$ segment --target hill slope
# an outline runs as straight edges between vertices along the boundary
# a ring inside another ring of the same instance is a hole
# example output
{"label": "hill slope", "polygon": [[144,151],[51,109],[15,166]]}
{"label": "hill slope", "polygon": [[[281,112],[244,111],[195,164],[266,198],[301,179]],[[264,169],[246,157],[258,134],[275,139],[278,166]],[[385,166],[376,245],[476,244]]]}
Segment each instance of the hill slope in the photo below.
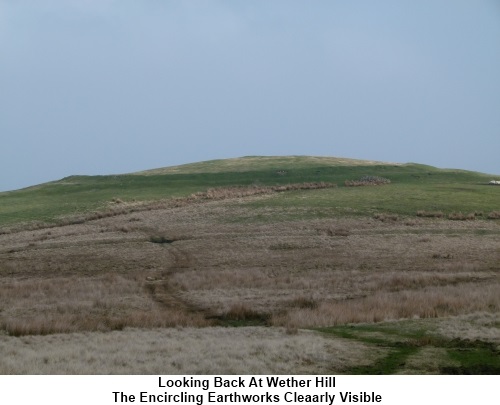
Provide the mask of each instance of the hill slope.
{"label": "hill slope", "polygon": [[[234,373],[453,374],[458,373],[499,374],[500,364],[498,352],[500,316],[500,220],[487,219],[494,210],[499,219],[499,187],[487,185],[489,178],[479,173],[441,169],[415,164],[395,164],[309,157],[262,158],[253,157],[200,163],[145,173],[114,176],[74,176],[23,190],[0,194],[0,352],[8,354],[0,358],[0,373],[153,373],[167,369],[172,373],[229,374]],[[388,182],[374,186],[359,182],[360,176],[384,177]],[[151,358],[151,346],[170,361],[159,364]],[[234,349],[236,368],[228,362],[228,347]],[[172,347],[157,346],[158,340],[175,343]],[[126,359],[117,357],[126,347]]]}
{"label": "hill slope", "polygon": [[[438,169],[427,165],[390,163],[327,157],[289,156],[285,157],[248,157],[202,162],[129,174],[104,176],[72,176],[56,181],[20,190],[0,193],[0,226],[29,221],[54,221],[61,216],[79,214],[98,210],[109,209],[113,202],[134,202],[160,200],[183,197],[215,187],[242,186],[264,186],[311,182],[323,182],[336,183],[340,186],[335,192],[335,206],[340,209],[339,214],[355,211],[356,215],[371,214],[375,211],[385,211],[414,216],[416,210],[443,210],[447,213],[455,211],[489,211],[498,209],[498,188],[485,186],[491,177],[480,173],[458,170]],[[343,187],[344,180],[355,180],[365,175],[386,177],[392,181],[390,187],[378,188],[348,189]],[[333,191],[309,191],[307,203],[308,207],[332,205]],[[304,199],[284,199],[274,199],[273,204],[304,204]]]}

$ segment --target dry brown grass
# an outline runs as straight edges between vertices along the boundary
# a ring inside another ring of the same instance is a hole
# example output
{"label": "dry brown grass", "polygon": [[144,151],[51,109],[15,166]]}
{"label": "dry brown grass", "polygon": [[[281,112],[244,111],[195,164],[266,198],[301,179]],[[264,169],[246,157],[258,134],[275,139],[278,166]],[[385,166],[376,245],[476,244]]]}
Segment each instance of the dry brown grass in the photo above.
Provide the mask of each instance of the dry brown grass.
{"label": "dry brown grass", "polygon": [[244,303],[239,302],[233,304],[228,310],[228,311],[223,314],[223,319],[230,320],[242,321],[253,320],[258,320],[262,318],[262,314],[258,312]]}
{"label": "dry brown grass", "polygon": [[383,222],[392,221],[394,222],[399,220],[399,216],[395,214],[390,214],[376,213],[374,216],[374,218]]}
{"label": "dry brown grass", "polygon": [[[457,212],[453,212],[447,215],[447,218],[450,220],[462,221],[473,220],[480,218],[484,218],[485,216],[483,212],[479,211],[467,213]],[[420,210],[415,214],[419,217],[430,218],[441,218],[445,217],[444,213],[440,211],[428,211]],[[491,211],[486,217],[488,219],[500,219],[500,212],[496,211]]]}
{"label": "dry brown grass", "polygon": [[453,220],[458,220],[462,221],[469,220],[474,220],[476,219],[476,215],[475,213],[471,213],[465,214],[461,212],[453,212],[448,215],[448,219]]}
{"label": "dry brown grass", "polygon": [[291,334],[280,328],[261,328],[257,327],[237,328],[211,328],[200,329],[186,328],[156,329],[130,329],[105,333],[91,332],[44,336],[26,336],[19,338],[0,336],[0,374],[154,374],[158,375],[181,374],[289,374],[323,374],[340,373],[355,365],[369,365],[384,354],[383,350],[370,348],[361,343],[323,337],[315,332],[301,331]]}
{"label": "dry brown grass", "polygon": [[[204,204],[191,204],[135,211],[99,218],[86,222],[47,229],[14,230],[0,236],[0,328],[11,335],[48,334],[57,332],[106,331],[132,327],[205,326],[217,319],[265,319],[275,325],[283,325],[292,330],[308,326],[407,318],[466,314],[475,311],[497,312],[499,291],[499,229],[496,221],[458,221],[415,219],[410,228],[403,220],[361,218],[280,222],[266,219],[276,217],[280,208],[258,209],[259,219],[237,223],[236,218],[252,218],[253,212],[229,198],[216,196]],[[127,210],[126,203],[115,204]],[[260,194],[245,198],[263,198]]]}
{"label": "dry brown grass", "polygon": [[[159,203],[150,209],[129,207],[127,203],[112,203],[122,213],[52,228],[10,230],[0,237],[0,373],[99,373],[174,373],[181,374],[282,373],[287,374],[340,372],[351,365],[370,364],[382,353],[369,351],[364,345],[305,333],[302,328],[364,322],[420,318],[422,322],[444,322],[442,327],[451,337],[462,333],[489,340],[498,328],[467,321],[475,313],[495,323],[500,312],[499,221],[452,221],[442,218],[413,218],[410,227],[404,218],[360,218],[284,221],[278,220],[281,208],[266,208],[253,211],[241,204],[239,199],[214,197],[201,204],[184,202],[166,207]],[[273,325],[265,328],[214,328],[209,325],[224,323]],[[268,194],[254,194],[245,199],[270,198]],[[423,362],[417,356],[409,362]]]}
{"label": "dry brown grass", "polygon": [[493,211],[489,213],[487,217],[489,219],[500,219],[500,211]]}
{"label": "dry brown grass", "polygon": [[36,334],[43,335],[57,333],[66,333],[80,331],[101,331],[120,330],[126,327],[166,327],[194,325],[205,326],[209,324],[201,315],[187,312],[181,308],[165,306],[157,302],[155,294],[147,289],[148,283],[135,277],[131,278],[113,274],[98,277],[62,277],[16,280],[11,282],[5,281],[0,285],[0,306],[3,310],[0,319],[0,329],[13,336]]}
{"label": "dry brown grass", "polygon": [[351,323],[378,322],[392,320],[419,318],[436,318],[487,309],[494,312],[500,311],[500,284],[497,283],[493,285],[481,286],[467,284],[451,286],[426,288],[422,290],[405,290],[393,292],[378,292],[368,296],[349,300],[324,302],[316,309],[302,309],[290,310],[285,314],[276,314],[271,323],[278,325],[304,327],[319,327]]}
{"label": "dry brown grass", "polygon": [[467,339],[472,341],[479,340],[500,344],[500,313],[482,312],[478,312],[451,317],[441,320],[438,324],[435,333],[450,339]]}
{"label": "dry brown grass", "polygon": [[187,198],[197,200],[199,199],[220,200],[235,198],[240,198],[262,194],[267,194],[275,192],[293,191],[300,190],[309,190],[329,188],[334,188],[338,186],[334,183],[318,182],[309,182],[307,183],[297,183],[284,185],[268,186],[241,186],[229,187],[211,188],[204,192],[200,192],[193,194]]}

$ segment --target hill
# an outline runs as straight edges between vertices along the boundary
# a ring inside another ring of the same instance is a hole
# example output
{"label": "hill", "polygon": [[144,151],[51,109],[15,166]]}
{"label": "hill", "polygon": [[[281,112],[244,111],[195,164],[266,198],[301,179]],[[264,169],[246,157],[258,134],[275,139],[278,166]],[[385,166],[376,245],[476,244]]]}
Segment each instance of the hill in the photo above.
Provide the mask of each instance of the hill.
{"label": "hill", "polygon": [[310,157],[247,157],[199,163],[115,176],[74,176],[29,188],[0,194],[0,347],[0,374],[161,374],[393,374],[498,374],[500,370],[500,269],[499,262],[500,228],[499,187],[487,185],[490,177],[480,173],[438,169],[431,166]]}
{"label": "hill", "polygon": [[[405,164],[327,157],[289,156],[285,157],[249,157],[201,162],[128,174],[103,176],[72,176],[56,181],[14,191],[0,193],[0,226],[32,221],[53,222],[65,216],[105,210],[117,202],[134,203],[184,197],[211,188],[242,186],[270,186],[314,182],[337,183],[339,190],[308,193],[307,206],[319,208],[334,204],[337,209],[337,215],[371,215],[376,211],[408,215],[415,215],[416,211],[441,211],[446,215],[454,212],[489,211],[498,209],[498,190],[485,186],[491,177],[484,174],[460,170],[439,169],[429,166],[411,163]],[[354,190],[343,187],[346,180],[357,180],[363,176],[379,176],[391,180],[391,188],[366,188]],[[304,204],[300,192],[294,194],[296,198],[276,199],[272,204]]]}

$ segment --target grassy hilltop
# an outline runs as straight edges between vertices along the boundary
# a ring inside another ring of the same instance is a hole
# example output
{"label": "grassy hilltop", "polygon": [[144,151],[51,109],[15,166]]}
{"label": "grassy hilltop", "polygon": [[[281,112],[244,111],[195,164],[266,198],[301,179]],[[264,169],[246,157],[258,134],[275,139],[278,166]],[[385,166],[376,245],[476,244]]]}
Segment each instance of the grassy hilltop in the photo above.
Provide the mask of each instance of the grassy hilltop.
{"label": "grassy hilltop", "polygon": [[105,176],[74,176],[20,190],[0,194],[0,374],[457,374],[500,374],[500,187],[487,184],[496,177],[462,170],[441,169],[413,163],[403,164],[324,157],[291,156],[287,157],[250,157],[210,161],[121,175]]}
{"label": "grassy hilltop", "polygon": [[[270,186],[309,182],[321,182],[336,183],[339,187],[334,190],[299,192],[272,200],[271,204],[286,207],[304,207],[312,211],[322,210],[328,215],[371,215],[380,212],[414,216],[417,211],[442,211],[444,216],[454,212],[488,212],[498,209],[498,188],[486,186],[491,176],[471,171],[438,169],[434,167],[416,164],[399,164],[329,157],[290,156],[286,157],[246,157],[234,159],[216,160],[121,175],[97,176],[72,176],[56,181],[15,191],[0,193],[0,226],[12,224],[22,221],[54,221],[62,216],[108,209],[113,201],[132,202],[159,200],[182,197],[211,188],[237,186]],[[355,180],[365,175],[386,177],[391,181],[391,187],[368,187],[351,188],[343,187],[346,180]]]}

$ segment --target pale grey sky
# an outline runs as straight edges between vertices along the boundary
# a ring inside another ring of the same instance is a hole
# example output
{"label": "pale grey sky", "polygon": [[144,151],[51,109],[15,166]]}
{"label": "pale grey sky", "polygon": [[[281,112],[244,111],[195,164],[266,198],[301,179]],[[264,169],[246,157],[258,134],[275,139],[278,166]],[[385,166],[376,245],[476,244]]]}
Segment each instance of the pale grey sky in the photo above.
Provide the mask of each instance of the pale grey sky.
{"label": "pale grey sky", "polygon": [[500,0],[383,0],[329,1],[264,0],[240,1],[206,0],[0,0],[0,191],[15,189],[76,174],[100,174],[123,173],[203,160],[251,155],[325,155],[400,162],[414,162],[500,174]]}

